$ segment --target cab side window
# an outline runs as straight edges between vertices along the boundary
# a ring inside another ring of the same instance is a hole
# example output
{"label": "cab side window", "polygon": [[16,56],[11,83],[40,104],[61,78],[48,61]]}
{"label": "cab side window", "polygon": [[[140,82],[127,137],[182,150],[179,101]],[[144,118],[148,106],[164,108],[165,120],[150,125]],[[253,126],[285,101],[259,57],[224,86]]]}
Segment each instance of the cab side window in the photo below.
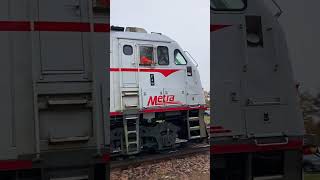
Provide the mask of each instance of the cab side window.
{"label": "cab side window", "polygon": [[181,52],[177,49],[174,51],[174,61],[176,65],[186,65],[187,63],[186,59],[184,57]]}
{"label": "cab side window", "polygon": [[158,45],[157,50],[158,64],[161,65],[169,65],[169,52],[168,47],[163,46],[159,46]]}
{"label": "cab side window", "polygon": [[140,55],[140,65],[146,66],[154,64],[153,47],[149,46],[141,46],[139,47]]}
{"label": "cab side window", "polygon": [[123,53],[126,55],[132,55],[133,53],[133,47],[130,45],[124,45],[123,48]]}

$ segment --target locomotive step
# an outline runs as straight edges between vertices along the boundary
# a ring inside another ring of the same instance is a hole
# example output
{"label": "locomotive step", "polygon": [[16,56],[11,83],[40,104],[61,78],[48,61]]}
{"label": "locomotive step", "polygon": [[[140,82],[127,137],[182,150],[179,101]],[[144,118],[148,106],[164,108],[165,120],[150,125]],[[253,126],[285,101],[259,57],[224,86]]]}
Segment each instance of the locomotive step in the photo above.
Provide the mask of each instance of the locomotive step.
{"label": "locomotive step", "polygon": [[176,144],[185,143],[189,141],[185,139],[181,139],[178,138],[177,137],[175,142]]}
{"label": "locomotive step", "polygon": [[196,139],[201,138],[200,134],[199,136],[191,136],[190,139]]}
{"label": "locomotive step", "polygon": [[135,120],[139,118],[140,117],[134,116],[130,116],[132,117],[125,117],[126,120]]}
{"label": "locomotive step", "polygon": [[139,106],[135,104],[133,105],[125,105],[126,108],[132,108],[137,107]]}
{"label": "locomotive step", "polygon": [[200,126],[193,126],[195,127],[190,127],[190,131],[200,130]]}
{"label": "locomotive step", "polygon": [[140,94],[137,92],[125,92],[125,94],[124,92],[122,96],[137,96]]}
{"label": "locomotive step", "polygon": [[187,120],[192,121],[198,121],[199,119],[199,117],[189,117],[189,119]]}
{"label": "locomotive step", "polygon": [[[135,115],[127,115],[129,116],[125,116],[123,122],[124,128],[125,142],[125,146],[127,154],[134,154],[139,153],[140,148],[139,145],[139,116]],[[134,138],[130,138],[129,135],[131,134],[135,134],[135,136]],[[129,122],[132,123],[134,123],[134,125],[130,125],[130,127],[128,127]],[[127,129],[130,128],[130,130]],[[133,145],[135,146],[132,146]]]}
{"label": "locomotive step", "polygon": [[134,144],[138,144],[138,142],[136,141],[132,141],[130,142],[129,140],[128,145]]}
{"label": "locomotive step", "polygon": [[127,131],[127,134],[137,134],[137,131]]}

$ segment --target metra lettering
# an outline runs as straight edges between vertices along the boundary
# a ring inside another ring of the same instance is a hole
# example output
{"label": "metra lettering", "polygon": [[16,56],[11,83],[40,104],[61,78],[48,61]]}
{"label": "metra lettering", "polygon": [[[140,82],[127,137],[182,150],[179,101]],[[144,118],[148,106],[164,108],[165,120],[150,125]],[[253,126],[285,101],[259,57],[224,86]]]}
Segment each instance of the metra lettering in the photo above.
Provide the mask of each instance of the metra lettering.
{"label": "metra lettering", "polygon": [[161,96],[151,96],[149,97],[147,106],[153,105],[151,106],[157,106],[164,105],[166,103],[174,104],[178,104],[180,103],[176,103],[175,100],[175,96],[173,95],[165,95]]}

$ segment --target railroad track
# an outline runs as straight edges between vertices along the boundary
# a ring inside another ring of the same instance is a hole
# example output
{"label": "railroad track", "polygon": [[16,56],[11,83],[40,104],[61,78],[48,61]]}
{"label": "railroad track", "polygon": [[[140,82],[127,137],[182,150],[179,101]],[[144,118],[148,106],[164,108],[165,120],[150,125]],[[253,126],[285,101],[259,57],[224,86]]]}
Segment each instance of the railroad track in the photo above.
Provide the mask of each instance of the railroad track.
{"label": "railroad track", "polygon": [[173,151],[169,151],[155,154],[141,154],[138,156],[134,156],[121,159],[113,160],[111,162],[111,169],[122,168],[126,168],[130,166],[139,166],[140,164],[144,164],[153,163],[165,160],[178,158],[182,158],[192,154],[192,155],[200,153],[209,152],[209,149],[210,145],[208,144],[200,144],[202,145],[189,146],[182,148],[177,149]]}

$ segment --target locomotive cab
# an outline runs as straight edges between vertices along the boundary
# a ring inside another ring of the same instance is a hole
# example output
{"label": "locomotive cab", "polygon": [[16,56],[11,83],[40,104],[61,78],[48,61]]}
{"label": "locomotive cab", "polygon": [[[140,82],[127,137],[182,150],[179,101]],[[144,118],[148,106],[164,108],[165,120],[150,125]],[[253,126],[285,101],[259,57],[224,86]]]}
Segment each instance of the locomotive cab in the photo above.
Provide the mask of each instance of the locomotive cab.
{"label": "locomotive cab", "polygon": [[111,84],[110,88],[111,96],[110,104],[111,120],[111,130],[112,152],[123,154],[135,154],[145,150],[162,150],[174,148],[178,144],[182,142],[187,142],[193,139],[202,139],[207,137],[205,125],[203,119],[204,103],[205,105],[203,89],[201,85],[199,73],[195,64],[176,42],[166,36],[159,33],[147,33],[144,29],[131,27],[127,28],[111,27],[111,68]]}

